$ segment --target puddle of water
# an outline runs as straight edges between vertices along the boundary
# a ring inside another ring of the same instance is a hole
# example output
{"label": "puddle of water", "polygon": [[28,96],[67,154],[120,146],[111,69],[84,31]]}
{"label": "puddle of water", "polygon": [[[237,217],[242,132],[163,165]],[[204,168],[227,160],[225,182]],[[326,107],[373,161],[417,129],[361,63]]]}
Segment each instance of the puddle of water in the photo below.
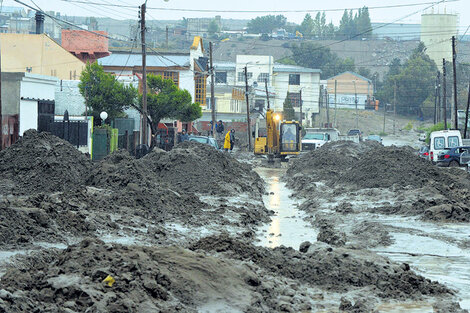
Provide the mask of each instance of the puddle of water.
{"label": "puddle of water", "polygon": [[271,217],[271,223],[261,227],[258,232],[258,238],[260,241],[256,244],[272,248],[283,245],[287,247],[298,249],[301,243],[305,241],[315,242],[318,233],[311,224],[303,220],[304,213],[298,210],[299,200],[291,198],[292,193],[280,179],[286,171],[282,169],[257,168],[256,172],[264,179],[267,184],[267,192],[270,193],[262,198],[267,209],[272,210],[277,213]]}
{"label": "puddle of water", "polygon": [[384,313],[399,313],[403,312],[412,313],[433,313],[434,311],[432,305],[426,303],[422,303],[416,302],[418,303],[393,303],[381,304],[380,306],[376,308],[377,312]]}

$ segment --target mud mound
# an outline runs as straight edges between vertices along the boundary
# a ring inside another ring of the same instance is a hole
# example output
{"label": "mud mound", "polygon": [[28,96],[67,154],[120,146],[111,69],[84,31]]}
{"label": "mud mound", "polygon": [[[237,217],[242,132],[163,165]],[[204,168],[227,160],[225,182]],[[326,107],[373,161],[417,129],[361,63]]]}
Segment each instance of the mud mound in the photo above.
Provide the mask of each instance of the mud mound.
{"label": "mud mound", "polygon": [[[0,311],[5,312],[190,312],[221,310],[259,312],[278,311],[276,306],[279,289],[265,285],[249,267],[230,260],[223,260],[175,247],[139,247],[105,243],[95,239],[86,239],[78,245],[74,245],[65,250],[47,250],[19,260],[15,268],[10,268],[0,281]],[[103,281],[109,275],[116,281],[110,286]]]}
{"label": "mud mound", "polygon": [[140,187],[157,188],[161,185],[160,178],[149,168],[147,163],[142,161],[142,159],[136,159],[130,156],[128,152],[124,150],[119,150],[109,155],[98,163],[93,169],[86,183],[90,186],[105,188],[117,189],[118,190],[127,187],[130,183]]}
{"label": "mud mound", "polygon": [[310,246],[307,253],[301,253],[291,248],[281,247],[270,249],[256,246],[239,241],[226,235],[212,237],[207,237],[193,244],[190,249],[194,250],[201,249],[207,251],[222,252],[231,258],[253,262],[259,266],[277,274],[332,291],[345,292],[355,288],[369,288],[378,296],[382,298],[405,299],[418,298],[424,295],[451,295],[452,291],[437,282],[432,282],[412,272],[407,264],[400,265],[392,263],[388,259],[363,250],[352,250],[341,248],[334,248],[317,243]]}
{"label": "mud mound", "polygon": [[347,171],[356,161],[360,159],[363,153],[381,145],[379,143],[370,141],[358,143],[350,141],[338,141],[327,143],[318,149],[309,152],[294,160],[288,169],[286,173],[289,178],[288,185],[298,190],[304,189],[305,185],[316,181],[329,180]]}
{"label": "mud mound", "polygon": [[28,130],[20,140],[9,148],[0,151],[0,188],[0,194],[28,194],[42,192],[51,192],[62,191],[83,184],[87,177],[92,165],[90,160],[69,143],[48,133],[39,133],[34,130]]}
{"label": "mud mound", "polygon": [[257,173],[252,170],[251,166],[240,162],[230,156],[229,154],[219,151],[208,145],[192,142],[184,142],[167,153],[153,152],[144,157],[142,161],[157,175],[159,179],[173,187],[177,191],[196,192],[196,193],[220,195],[236,195],[242,192],[250,192],[258,195],[264,191],[264,183]]}
{"label": "mud mound", "polygon": [[392,146],[378,148],[365,152],[358,161],[339,177],[336,182],[354,185],[360,188],[388,188],[393,186],[400,187],[410,186],[418,188],[422,187],[428,184],[432,181],[438,181],[445,185],[453,182],[453,179],[446,172],[427,161],[419,157],[409,148]]}
{"label": "mud mound", "polygon": [[96,226],[88,221],[85,213],[81,207],[77,206],[71,200],[62,198],[59,194],[50,195],[38,194],[24,199],[18,199],[0,203],[0,246],[3,248],[11,248],[28,246],[36,242],[40,241],[52,243],[67,243],[67,239],[71,236],[83,236],[90,235],[96,230]]}

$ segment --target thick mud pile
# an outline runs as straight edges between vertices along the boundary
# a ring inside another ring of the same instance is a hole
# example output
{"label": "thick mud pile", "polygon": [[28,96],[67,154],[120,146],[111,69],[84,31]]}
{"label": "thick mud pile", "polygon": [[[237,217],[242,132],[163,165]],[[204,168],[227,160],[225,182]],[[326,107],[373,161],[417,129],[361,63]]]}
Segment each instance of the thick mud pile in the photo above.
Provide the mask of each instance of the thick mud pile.
{"label": "thick mud pile", "polygon": [[398,265],[385,258],[364,250],[351,250],[343,248],[334,248],[328,245],[318,244],[313,244],[308,248],[306,253],[302,253],[291,248],[281,247],[271,249],[260,247],[234,239],[226,235],[207,237],[192,245],[189,249],[223,253],[230,258],[246,261],[250,261],[272,273],[320,287],[325,290],[337,292],[346,292],[355,289],[366,288],[380,298],[405,299],[418,299],[423,296],[449,296],[454,293],[444,286],[416,274],[405,264]]}
{"label": "thick mud pile", "polygon": [[[440,168],[425,160],[418,157],[413,149],[406,147],[385,147],[379,144],[343,142],[333,142],[312,152],[303,155],[290,166],[287,172],[287,180],[288,186],[296,190],[298,195],[309,198],[319,191],[318,183],[322,182],[332,189],[332,196],[339,196],[349,193],[353,195],[357,191],[374,189],[389,190],[401,195],[407,194],[408,197],[401,196],[393,203],[385,203],[377,207],[370,208],[371,212],[390,214],[419,215],[428,220],[443,221],[470,221],[470,176],[460,169],[454,169]],[[339,212],[346,214],[350,213],[347,207],[338,207]],[[417,199],[413,193],[418,193],[423,196]]]}
{"label": "thick mud pile", "polygon": [[168,188],[179,193],[188,192],[215,195],[236,195],[243,192],[248,192],[259,197],[264,190],[264,185],[259,175],[255,173],[249,165],[241,163],[230,156],[207,145],[193,142],[185,142],[168,152],[159,149],[138,160],[133,159],[125,152],[118,152],[109,156],[94,169],[87,182],[88,185],[104,188],[112,188],[117,189],[125,187],[130,183],[149,188]]}
{"label": "thick mud pile", "polygon": [[[0,281],[0,312],[163,312],[234,311],[255,312],[280,311],[279,297],[282,291],[280,286],[285,286],[286,282],[278,279],[279,285],[263,282],[252,267],[231,260],[215,258],[176,247],[141,247],[110,244],[94,239],[86,239],[79,244],[71,246],[64,251],[56,250],[47,250],[25,258],[20,258],[14,267],[9,268]],[[105,280],[109,275],[114,283],[108,284]],[[299,305],[296,311],[300,311]]]}
{"label": "thick mud pile", "polygon": [[4,150],[0,151],[0,194],[29,194],[43,192],[54,192],[67,190],[83,184],[87,178],[92,165],[90,160],[69,143],[48,133],[39,133],[34,130],[28,130],[20,140],[12,146]]}

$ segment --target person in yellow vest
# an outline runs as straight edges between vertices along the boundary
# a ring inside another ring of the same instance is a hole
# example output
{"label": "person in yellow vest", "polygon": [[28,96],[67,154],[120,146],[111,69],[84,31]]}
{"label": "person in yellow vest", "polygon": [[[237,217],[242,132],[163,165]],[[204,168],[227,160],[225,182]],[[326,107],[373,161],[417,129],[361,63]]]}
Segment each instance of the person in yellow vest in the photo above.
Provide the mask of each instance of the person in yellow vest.
{"label": "person in yellow vest", "polygon": [[226,151],[230,150],[231,151],[233,150],[235,137],[234,136],[235,131],[236,130],[232,129],[226,133],[224,143],[224,150]]}

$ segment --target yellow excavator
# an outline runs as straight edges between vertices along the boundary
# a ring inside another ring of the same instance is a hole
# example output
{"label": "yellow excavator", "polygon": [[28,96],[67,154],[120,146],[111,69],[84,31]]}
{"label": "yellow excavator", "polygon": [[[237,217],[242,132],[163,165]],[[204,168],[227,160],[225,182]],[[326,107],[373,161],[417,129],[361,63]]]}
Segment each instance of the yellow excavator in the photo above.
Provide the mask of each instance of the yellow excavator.
{"label": "yellow excavator", "polygon": [[255,155],[268,155],[268,162],[273,162],[275,158],[279,158],[283,161],[287,160],[287,156],[300,154],[301,148],[301,129],[300,124],[296,121],[282,121],[282,114],[278,113],[274,113],[273,109],[268,109],[266,113],[266,136],[260,136],[257,133],[254,150]]}

